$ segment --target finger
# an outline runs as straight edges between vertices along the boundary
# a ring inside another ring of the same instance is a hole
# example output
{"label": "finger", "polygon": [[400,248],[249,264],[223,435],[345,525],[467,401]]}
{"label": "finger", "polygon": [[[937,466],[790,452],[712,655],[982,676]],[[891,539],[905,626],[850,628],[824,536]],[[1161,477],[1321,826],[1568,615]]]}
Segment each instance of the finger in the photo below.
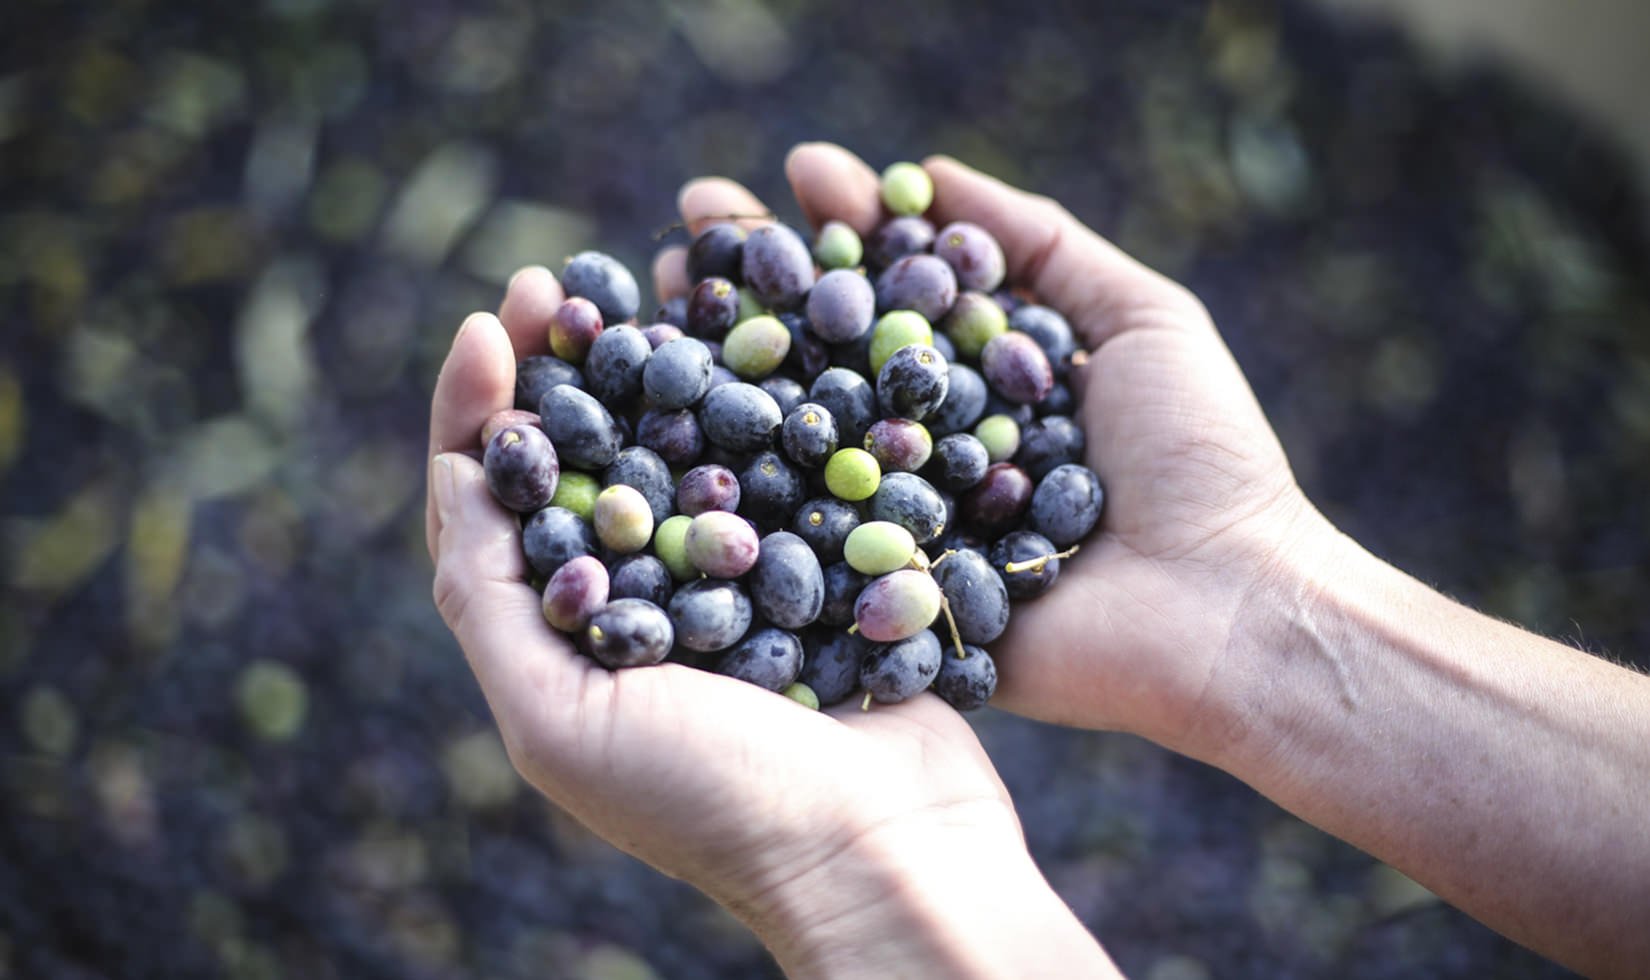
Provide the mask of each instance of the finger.
{"label": "finger", "polygon": [[870,234],[882,218],[878,174],[856,155],[834,144],[816,142],[800,144],[789,153],[785,162],[785,171],[799,205],[807,219],[816,229],[829,220],[842,220],[862,236]]}
{"label": "finger", "polygon": [[440,614],[459,641],[509,744],[523,745],[521,738],[540,731],[545,705],[566,706],[580,700],[579,687],[592,664],[576,654],[567,640],[550,630],[543,617],[540,597],[527,583],[517,518],[492,499],[481,465],[465,455],[448,453],[435,457],[430,466],[431,496],[436,502],[440,536],[433,594]]}
{"label": "finger", "polygon": [[1075,219],[1065,208],[1048,198],[1023,192],[946,156],[932,156],[923,165],[935,183],[935,199],[928,216],[939,226],[961,219],[981,225],[1002,244],[1012,280],[1028,285],[1042,301],[1066,313],[1092,347],[1123,330],[1148,323],[1207,324],[1201,306],[1183,287],[1143,265]]}
{"label": "finger", "polygon": [[512,277],[497,316],[509,336],[516,359],[549,352],[548,328],[551,317],[566,298],[561,286],[549,269],[542,266],[529,266],[520,270]]}
{"label": "finger", "polygon": [[766,206],[742,185],[722,177],[697,178],[684,185],[678,197],[678,205],[683,220],[687,225],[691,235],[696,236],[710,225],[732,221],[748,229],[770,223],[774,220]]}
{"label": "finger", "polygon": [[687,249],[683,246],[669,246],[657,254],[652,267],[652,271],[656,295],[661,304],[679,296],[686,296],[691,288],[688,276],[686,259]]}
{"label": "finger", "polygon": [[[490,314],[478,313],[467,318],[459,330],[437,380],[431,408],[429,459],[443,452],[480,453],[480,429],[490,415],[514,405],[515,371],[511,340],[499,320]],[[426,537],[432,560],[438,556],[439,528],[433,497],[426,505]]]}

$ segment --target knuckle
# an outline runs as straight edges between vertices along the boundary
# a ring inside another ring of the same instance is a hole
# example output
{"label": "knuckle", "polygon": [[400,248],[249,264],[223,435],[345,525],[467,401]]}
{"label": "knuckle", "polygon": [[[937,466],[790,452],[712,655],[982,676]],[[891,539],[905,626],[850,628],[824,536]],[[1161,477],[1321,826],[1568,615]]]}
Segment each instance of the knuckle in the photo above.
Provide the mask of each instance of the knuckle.
{"label": "knuckle", "polygon": [[503,727],[501,734],[507,757],[515,770],[526,782],[541,787],[548,771],[548,752],[543,740],[524,736],[510,727]]}
{"label": "knuckle", "polygon": [[1141,325],[1169,326],[1177,328],[1214,329],[1213,318],[1202,300],[1187,286],[1154,270],[1143,268],[1143,287],[1127,315]]}
{"label": "knuckle", "polygon": [[438,561],[434,576],[432,595],[437,609],[446,624],[455,634],[459,633],[472,593],[469,582],[458,570],[451,558]]}
{"label": "knuckle", "polygon": [[1028,192],[1026,196],[1026,209],[1038,219],[1039,223],[1053,223],[1071,218],[1071,211],[1066,210],[1065,206],[1047,195],[1040,195]]}
{"label": "knuckle", "polygon": [[1212,317],[1206,306],[1196,293],[1182,283],[1165,277],[1165,294],[1166,304],[1188,318],[1201,323],[1212,323]]}
{"label": "knuckle", "polygon": [[1029,195],[1028,205],[1039,218],[1046,222],[1053,223],[1076,223],[1075,217],[1065,206],[1055,199],[1045,194],[1034,193]]}

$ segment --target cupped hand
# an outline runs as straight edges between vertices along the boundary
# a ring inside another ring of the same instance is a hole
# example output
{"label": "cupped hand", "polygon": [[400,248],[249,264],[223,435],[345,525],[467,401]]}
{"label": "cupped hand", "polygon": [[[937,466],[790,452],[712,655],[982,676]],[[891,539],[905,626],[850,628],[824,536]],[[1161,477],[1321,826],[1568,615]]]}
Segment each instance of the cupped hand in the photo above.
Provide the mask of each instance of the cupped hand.
{"label": "cupped hand", "polygon": [[[519,520],[492,500],[479,462],[479,430],[490,413],[513,406],[516,359],[547,351],[546,321],[563,298],[555,278],[544,268],[529,268],[512,279],[498,316],[475,314],[462,325],[437,382],[431,420],[428,544],[436,563],[434,599],[477,675],[515,766],[536,787],[605,839],[670,874],[690,881],[758,926],[787,888],[837,861],[856,860],[858,846],[876,837],[921,838],[929,825],[966,825],[1012,849],[1024,845],[1005,790],[968,724],[932,694],[862,713],[857,703],[822,714],[748,683],[675,664],[610,672],[576,652],[565,637],[547,627],[521,552]],[[684,195],[685,219],[696,226],[703,215],[760,210],[741,189],[701,182]]]}
{"label": "cupped hand", "polygon": [[[1187,290],[1136,262],[1049,199],[1019,191],[943,156],[923,162],[937,189],[929,217],[937,226],[962,219],[986,227],[1004,247],[1011,281],[1068,316],[1089,357],[1072,371],[1080,421],[1087,435],[1087,464],[1100,475],[1107,497],[1100,529],[1063,568],[1056,586],[1038,599],[1015,605],[1008,633],[996,643],[1001,681],[995,705],[1056,723],[1131,731],[1207,759],[1234,722],[1214,707],[1224,676],[1243,670],[1242,647],[1293,579],[1279,572],[1306,539],[1328,527],[1300,492],[1277,439],[1204,308]],[[843,220],[865,234],[880,220],[877,176],[865,163],[837,146],[812,143],[793,150],[786,168],[809,221]]]}

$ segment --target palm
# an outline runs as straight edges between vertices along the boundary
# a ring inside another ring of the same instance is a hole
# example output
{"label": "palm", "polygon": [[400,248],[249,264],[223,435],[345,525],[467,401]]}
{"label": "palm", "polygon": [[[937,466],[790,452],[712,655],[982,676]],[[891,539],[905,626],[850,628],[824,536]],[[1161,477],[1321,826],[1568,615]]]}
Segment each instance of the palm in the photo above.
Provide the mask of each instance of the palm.
{"label": "palm", "polygon": [[881,824],[953,808],[977,806],[1008,813],[1011,805],[965,721],[931,696],[914,703],[821,715],[739,681],[669,663],[656,669],[613,672],[587,668],[584,709],[601,720],[591,732],[562,732],[548,713],[533,736],[539,746],[526,749],[523,770],[580,820],[667,873],[705,883],[736,868],[744,880],[718,882],[726,895],[752,893],[775,874],[836,850]]}
{"label": "palm", "polygon": [[[508,656],[527,672],[522,683],[488,687],[514,758],[525,775],[580,820],[660,869],[732,895],[753,893],[771,876],[840,847],[878,825],[955,807],[981,807],[1011,813],[1008,798],[967,723],[932,695],[862,713],[856,705],[817,713],[743,682],[672,663],[649,669],[609,672],[574,654],[566,640],[535,621],[537,598],[522,581],[526,573],[513,535],[500,534],[485,559],[503,579],[491,608],[519,637]],[[500,527],[507,531],[513,518],[499,511]],[[737,868],[742,880],[717,880]]]}
{"label": "palm", "polygon": [[[1236,598],[1225,586],[1252,576],[1249,526],[1292,486],[1281,450],[1265,428],[1254,424],[1259,415],[1236,373],[1224,371],[1182,331],[1143,325],[1113,335],[1097,348],[1084,370],[1079,406],[1088,440],[1087,464],[1101,475],[1108,495],[1101,533],[1063,567],[1057,586],[1039,600],[1019,606],[1001,648],[1005,681],[1001,701],[1007,707],[1050,720],[1123,729],[1170,741],[1191,722],[1184,710],[1194,704],[1221,653],[1219,618],[1230,615]],[[1187,316],[1181,311],[1156,312],[1140,306],[1150,316]]]}
{"label": "palm", "polygon": [[[938,224],[964,219],[986,227],[1004,247],[1012,279],[1067,315],[1090,351],[1089,362],[1073,372],[1089,447],[1087,462],[1100,476],[1109,496],[1097,537],[1066,566],[1057,588],[1016,609],[1007,634],[997,645],[1002,681],[995,704],[1035,717],[1083,726],[1120,728],[1172,743],[1196,724],[1198,703],[1252,582],[1265,579],[1265,567],[1306,505],[1256,401],[1199,303],[1181,288],[1135,262],[1080,224],[1053,201],[1024,194],[943,157],[924,163],[937,187],[931,218]],[[813,144],[795,151],[786,166],[800,204],[815,225],[834,217],[867,232],[879,219],[876,174],[841,148]]]}

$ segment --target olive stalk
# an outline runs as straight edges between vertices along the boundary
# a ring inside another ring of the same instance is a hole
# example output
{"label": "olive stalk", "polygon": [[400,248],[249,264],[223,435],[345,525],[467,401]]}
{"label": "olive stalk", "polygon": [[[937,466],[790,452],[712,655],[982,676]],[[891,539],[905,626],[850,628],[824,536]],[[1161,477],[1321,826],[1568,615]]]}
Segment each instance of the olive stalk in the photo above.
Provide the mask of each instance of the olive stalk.
{"label": "olive stalk", "polygon": [[1070,558],[1079,551],[1081,545],[1074,545],[1067,550],[1030,559],[1009,562],[1004,565],[1004,571],[1010,574],[1026,571],[1042,571],[1048,562],[1053,560]]}

